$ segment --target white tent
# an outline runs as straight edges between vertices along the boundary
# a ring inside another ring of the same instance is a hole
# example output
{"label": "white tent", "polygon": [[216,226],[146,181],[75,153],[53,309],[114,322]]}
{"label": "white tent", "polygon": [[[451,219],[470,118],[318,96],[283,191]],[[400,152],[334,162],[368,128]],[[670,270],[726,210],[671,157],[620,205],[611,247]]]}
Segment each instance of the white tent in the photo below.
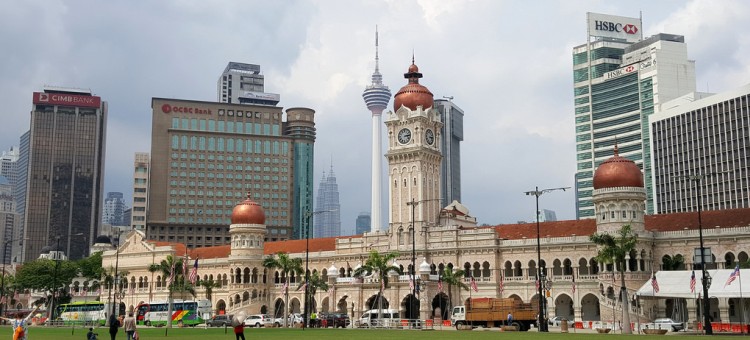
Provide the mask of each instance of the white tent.
{"label": "white tent", "polygon": [[[701,270],[694,270],[696,281],[695,292],[691,292],[690,286],[691,276],[694,271],[688,270],[681,271],[660,271],[655,274],[659,289],[656,293],[650,278],[635,294],[641,297],[672,298],[697,298],[699,294],[702,294],[702,275]],[[735,297],[750,298],[750,269],[741,269],[740,274],[731,284],[726,285],[727,281],[734,269],[716,269],[714,270],[707,270],[708,274],[712,278],[709,293],[709,298],[731,298]]]}

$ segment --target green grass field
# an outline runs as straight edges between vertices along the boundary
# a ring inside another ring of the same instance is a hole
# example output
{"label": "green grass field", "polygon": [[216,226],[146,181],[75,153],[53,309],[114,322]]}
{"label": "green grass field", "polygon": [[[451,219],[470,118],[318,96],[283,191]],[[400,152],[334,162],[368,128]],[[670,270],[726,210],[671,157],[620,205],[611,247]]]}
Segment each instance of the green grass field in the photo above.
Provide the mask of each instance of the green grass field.
{"label": "green grass field", "polygon": [[[661,336],[634,335],[630,336],[615,334],[602,335],[589,333],[569,333],[565,334],[553,332],[548,333],[524,332],[471,331],[437,330],[426,331],[410,330],[367,330],[337,329],[259,329],[247,328],[244,333],[247,339],[280,340],[303,338],[307,340],[351,340],[355,338],[359,340],[385,340],[389,339],[430,340],[446,340],[467,339],[476,340],[491,339],[496,340],[499,336],[506,339],[529,340],[543,338],[550,340],[570,340],[582,337],[591,339],[605,337],[611,340],[619,340],[636,337],[640,339],[650,340]],[[223,328],[187,328],[181,329],[177,328],[169,329],[167,337],[164,328],[138,329],[143,340],[160,339],[194,339],[199,340],[235,339],[232,329],[228,327],[226,335]],[[84,339],[87,329],[81,328],[61,328],[30,327],[28,340]],[[99,328],[95,330],[100,340],[110,340],[107,328]],[[677,340],[696,337],[689,335],[674,335],[670,333],[669,340]],[[0,328],[0,335],[4,331],[9,338],[12,333],[8,326]],[[126,339],[125,334],[121,329],[116,339]]]}

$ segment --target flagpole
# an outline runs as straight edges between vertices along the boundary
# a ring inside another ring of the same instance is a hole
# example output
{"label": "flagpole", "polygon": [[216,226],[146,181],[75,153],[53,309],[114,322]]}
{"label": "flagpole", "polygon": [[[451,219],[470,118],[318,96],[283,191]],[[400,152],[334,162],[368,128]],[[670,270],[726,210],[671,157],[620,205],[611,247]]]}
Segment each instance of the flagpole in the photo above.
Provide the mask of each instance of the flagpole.
{"label": "flagpole", "polygon": [[742,295],[742,283],[741,268],[738,272],[739,289],[739,294],[740,298],[739,302],[741,307],[740,310],[740,316],[741,334],[744,334],[744,313],[744,305]]}

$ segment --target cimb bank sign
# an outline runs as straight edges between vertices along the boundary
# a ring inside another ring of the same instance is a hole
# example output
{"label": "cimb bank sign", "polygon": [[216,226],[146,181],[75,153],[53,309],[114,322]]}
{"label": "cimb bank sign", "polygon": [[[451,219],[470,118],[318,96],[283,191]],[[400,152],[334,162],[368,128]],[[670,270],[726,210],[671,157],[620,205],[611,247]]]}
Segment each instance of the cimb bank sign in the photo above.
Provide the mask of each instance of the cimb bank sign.
{"label": "cimb bank sign", "polygon": [[604,37],[622,39],[629,42],[637,42],[642,40],[642,26],[641,19],[594,13],[587,13],[588,30],[589,36],[600,37]]}

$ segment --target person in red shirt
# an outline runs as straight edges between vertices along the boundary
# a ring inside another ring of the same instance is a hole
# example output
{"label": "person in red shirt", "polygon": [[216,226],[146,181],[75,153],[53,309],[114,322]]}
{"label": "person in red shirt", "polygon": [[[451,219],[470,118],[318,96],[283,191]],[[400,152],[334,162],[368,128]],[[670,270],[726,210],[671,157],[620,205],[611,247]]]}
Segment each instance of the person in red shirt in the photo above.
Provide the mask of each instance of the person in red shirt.
{"label": "person in red shirt", "polygon": [[234,331],[236,338],[236,340],[241,340],[239,339],[246,340],[244,334],[244,326],[245,328],[244,320],[242,320],[240,324],[234,327]]}

